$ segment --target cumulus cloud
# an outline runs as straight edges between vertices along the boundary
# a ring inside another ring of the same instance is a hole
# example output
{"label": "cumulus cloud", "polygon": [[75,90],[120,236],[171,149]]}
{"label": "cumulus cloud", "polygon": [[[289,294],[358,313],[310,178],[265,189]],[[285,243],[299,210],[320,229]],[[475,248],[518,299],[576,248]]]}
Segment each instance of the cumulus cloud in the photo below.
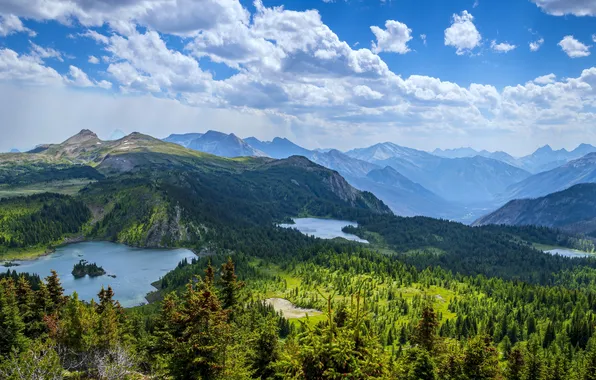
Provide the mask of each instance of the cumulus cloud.
{"label": "cumulus cloud", "polygon": [[89,63],[94,64],[99,64],[99,62],[100,62],[98,58],[92,55],[90,57],[89,55],[88,61]]}
{"label": "cumulus cloud", "polygon": [[537,40],[529,43],[530,50],[533,52],[534,52],[538,51],[544,42],[544,38],[540,38]]}
{"label": "cumulus cloud", "polygon": [[36,32],[24,26],[21,20],[17,16],[10,14],[4,15],[0,14],[0,36],[4,37],[15,33],[19,33],[24,32],[28,33],[30,37],[36,37]]}
{"label": "cumulus cloud", "polygon": [[457,55],[462,55],[471,51],[480,45],[482,39],[481,35],[473,22],[474,18],[466,9],[460,15],[454,14],[452,18],[452,23],[450,27],[445,30],[445,45],[455,47]]}
{"label": "cumulus cloud", "polygon": [[385,31],[377,26],[371,26],[370,28],[376,38],[376,42],[373,41],[372,46],[372,50],[374,53],[387,52],[392,52],[400,54],[404,54],[411,51],[407,45],[407,44],[412,38],[412,31],[406,24],[393,20],[387,20],[385,23]]}
{"label": "cumulus cloud", "polygon": [[538,77],[535,80],[534,78],[534,83],[541,84],[539,85],[544,85],[554,83],[556,79],[556,75],[552,73],[550,74]]}
{"label": "cumulus cloud", "polygon": [[596,2],[589,0],[530,0],[547,13],[556,16],[573,15],[578,16],[596,16]]}
{"label": "cumulus cloud", "polygon": [[494,39],[491,43],[491,49],[497,52],[502,53],[507,53],[512,50],[516,49],[517,46],[505,42],[501,43],[497,43]]}
{"label": "cumulus cloud", "polygon": [[590,47],[582,43],[569,34],[563,38],[558,44],[562,49],[569,57],[574,58],[586,57],[590,55]]}
{"label": "cumulus cloud", "polygon": [[[434,138],[466,134],[481,130],[508,133],[522,134],[556,127],[583,133],[596,121],[595,105],[596,69],[585,70],[578,78],[558,79],[550,74],[521,85],[498,89],[490,85],[475,83],[466,86],[423,75],[402,76],[393,72],[375,51],[405,51],[413,33],[408,27],[395,21],[377,29],[374,50],[349,46],[325,24],[317,10],[295,11],[279,7],[267,7],[257,0],[252,15],[236,1],[195,0],[188,14],[168,8],[175,2],[162,0],[97,0],[45,1],[53,4],[53,9],[43,9],[40,0],[4,0],[0,6],[1,12],[9,2],[14,15],[40,20],[53,19],[66,25],[83,24],[86,30],[77,37],[91,38],[100,50],[89,60],[92,64],[99,56],[107,67],[105,73],[91,70],[86,73],[74,65],[62,76],[50,66],[66,54],[44,47],[31,45],[31,53],[19,54],[9,49],[0,50],[0,81],[73,87],[98,87],[128,94],[124,97],[112,95],[87,101],[97,107],[98,120],[109,125],[127,125],[132,120],[115,114],[110,121],[116,103],[153,111],[152,106],[164,110],[166,104],[189,118],[176,119],[174,111],[163,111],[169,117],[158,117],[162,125],[211,125],[254,134],[259,125],[273,126],[265,137],[295,133],[305,143],[336,144],[340,134],[345,148],[395,138],[406,144],[417,138],[431,145]],[[483,42],[471,15],[465,11],[453,17],[452,25],[445,31],[445,45],[454,47],[458,55],[471,52]],[[201,65],[203,57],[230,66],[232,74],[223,80],[215,77]],[[183,36],[184,49],[176,50],[166,43],[171,37],[168,32]],[[498,51],[510,50],[511,44],[495,42],[490,46]],[[31,90],[30,110],[41,101],[36,92]],[[206,20],[200,11],[207,15],[220,12],[214,20]],[[27,99],[25,86],[20,86],[20,99]],[[157,14],[159,9],[171,9],[168,15]],[[12,112],[14,122],[25,122]],[[144,114],[130,113],[135,117],[145,120]],[[162,131],[146,126],[144,132]],[[213,116],[207,121],[200,117],[206,113]],[[0,99],[8,96],[0,90]],[[96,28],[101,22],[105,28]]]}
{"label": "cumulus cloud", "polygon": [[30,41],[31,49],[31,56],[35,57],[41,60],[52,58],[57,60],[63,63],[62,53],[52,48],[45,48],[38,45]]}
{"label": "cumulus cloud", "polygon": [[0,81],[39,85],[54,85],[61,84],[62,78],[59,73],[52,68],[46,66],[36,57],[29,55],[21,55],[10,49],[0,49]]}
{"label": "cumulus cloud", "polygon": [[427,35],[425,34],[421,34],[420,37],[423,42],[423,43],[426,47],[427,43]]}
{"label": "cumulus cloud", "polygon": [[70,83],[78,87],[93,87],[94,83],[90,80],[86,73],[77,67],[71,65],[69,68],[69,73],[68,75]]}

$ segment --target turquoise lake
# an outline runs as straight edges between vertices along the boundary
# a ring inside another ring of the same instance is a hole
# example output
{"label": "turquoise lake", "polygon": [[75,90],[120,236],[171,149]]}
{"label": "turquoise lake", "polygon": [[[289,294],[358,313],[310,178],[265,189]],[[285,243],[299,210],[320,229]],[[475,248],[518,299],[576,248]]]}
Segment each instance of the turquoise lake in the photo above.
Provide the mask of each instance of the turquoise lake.
{"label": "turquoise lake", "polygon": [[566,257],[574,258],[589,257],[596,257],[596,255],[585,252],[567,249],[554,249],[550,250],[544,251],[553,255],[558,255]]}
{"label": "turquoise lake", "polygon": [[355,235],[342,232],[342,228],[349,225],[352,226],[357,226],[357,223],[348,221],[328,219],[310,218],[296,218],[292,220],[296,223],[294,224],[280,224],[281,227],[297,229],[304,234],[326,239],[331,239],[339,237],[349,240],[367,244],[369,242]]}
{"label": "turquoise lake", "polygon": [[[145,296],[155,289],[150,283],[158,280],[177,266],[180,261],[197,257],[192,251],[185,249],[141,249],[108,242],[84,242],[64,246],[59,248],[52,254],[29,261],[15,261],[19,266],[9,268],[18,272],[36,273],[43,278],[49,275],[51,270],[56,270],[60,278],[66,294],[72,294],[75,290],[81,299],[88,301],[95,299],[102,286],[111,286],[115,293],[115,298],[125,307],[135,306],[146,303]],[[76,280],[71,273],[74,265],[82,259],[86,260],[90,263],[95,263],[105,269],[107,275],[91,278],[87,276]],[[108,277],[115,274],[116,278]]]}

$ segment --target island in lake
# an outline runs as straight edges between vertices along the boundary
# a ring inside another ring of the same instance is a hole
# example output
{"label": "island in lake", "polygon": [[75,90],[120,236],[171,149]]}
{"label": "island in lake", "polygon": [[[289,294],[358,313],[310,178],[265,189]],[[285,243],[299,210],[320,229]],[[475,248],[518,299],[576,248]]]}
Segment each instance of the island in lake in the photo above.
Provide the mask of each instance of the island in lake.
{"label": "island in lake", "polygon": [[101,267],[94,263],[89,263],[85,260],[81,259],[79,263],[75,264],[72,271],[72,275],[76,278],[81,278],[87,275],[90,277],[96,277],[101,276],[106,274],[105,270]]}

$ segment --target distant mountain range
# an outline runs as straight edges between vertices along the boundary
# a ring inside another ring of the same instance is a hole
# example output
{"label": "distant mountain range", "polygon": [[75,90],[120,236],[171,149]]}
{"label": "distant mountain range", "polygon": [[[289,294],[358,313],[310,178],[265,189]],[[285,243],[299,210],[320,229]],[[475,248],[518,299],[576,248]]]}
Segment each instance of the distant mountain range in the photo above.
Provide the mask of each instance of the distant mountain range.
{"label": "distant mountain range", "polygon": [[473,225],[499,224],[516,225],[535,225],[560,228],[570,232],[595,235],[596,231],[596,183],[585,183],[573,186],[563,191],[550,194],[540,198],[515,200],[511,201],[499,209],[477,220]]}
{"label": "distant mountain range", "polygon": [[[479,202],[492,200],[493,194],[500,193],[509,185],[530,175],[517,168],[511,167],[499,161],[480,157],[452,160],[440,157],[421,151],[403,147],[391,143],[379,144],[372,147],[344,153],[334,149],[324,150],[308,150],[284,138],[276,138],[271,141],[264,141],[251,137],[241,140],[233,135],[228,135],[218,132],[210,131],[204,134],[171,135],[164,140],[193,149],[226,157],[265,155],[277,159],[281,159],[296,155],[303,156],[318,164],[338,172],[358,189],[370,191],[376,194],[396,212],[401,215],[422,215],[456,219],[465,214],[460,205],[453,205],[453,201]],[[461,184],[468,190],[461,191]]]}
{"label": "distant mountain range", "polygon": [[448,217],[447,207],[448,203],[430,191],[395,172],[394,177],[401,176],[401,181],[395,181],[391,183],[377,181],[388,181],[381,176],[368,173],[383,169],[382,167],[372,163],[352,157],[335,149],[317,150],[309,150],[298,145],[285,138],[275,138],[271,141],[262,141],[253,137],[246,138],[242,141],[251,149],[235,149],[239,144],[234,137],[226,139],[224,134],[219,134],[217,151],[212,145],[196,143],[204,140],[204,135],[192,134],[184,135],[171,135],[164,140],[175,143],[197,150],[209,153],[224,152],[227,156],[256,155],[265,155],[278,159],[283,159],[293,156],[303,156],[315,163],[338,172],[347,179],[349,183],[358,189],[372,192],[378,196],[391,207],[394,212],[407,216],[419,215]]}
{"label": "distant mountain range", "polygon": [[[596,150],[592,145],[582,144],[572,151],[554,150],[546,146],[525,157],[516,158],[504,152],[477,151],[471,148],[464,148],[443,150],[437,149],[431,153],[398,145],[389,142],[343,152],[335,149],[308,150],[285,138],[277,137],[270,141],[262,141],[254,137],[241,139],[234,135],[213,131],[204,133],[174,134],[163,140],[196,150],[225,157],[252,156],[264,156],[280,159],[296,156],[303,156],[320,165],[338,172],[357,188],[374,193],[400,215],[422,215],[470,222],[475,217],[512,199],[540,196],[565,189],[577,183],[596,181],[592,168],[596,169],[596,155],[591,159],[589,153]],[[534,174],[545,167],[548,171]]]}
{"label": "distant mountain range", "polygon": [[474,203],[490,202],[509,186],[530,176],[528,172],[498,160],[478,156],[459,158],[447,158],[438,156],[422,151],[404,147],[391,143],[380,143],[367,148],[351,150],[346,155],[382,166],[390,166],[411,180],[418,183],[447,200],[455,202]]}
{"label": "distant mountain range", "polygon": [[169,135],[164,141],[178,144],[191,149],[223,157],[260,156],[267,156],[265,153],[253,147],[233,134],[227,134],[220,132],[211,130],[203,134]]}
{"label": "distant mountain range", "polygon": [[299,146],[287,139],[277,137],[272,140],[274,141],[261,141],[252,136],[243,140],[248,144],[254,148],[263,152],[270,157],[278,159],[286,158],[294,155],[307,157],[313,152]]}
{"label": "distant mountain range", "polygon": [[538,149],[533,153],[524,157],[516,158],[502,151],[494,152],[489,152],[485,150],[477,151],[471,148],[462,148],[442,150],[440,149],[435,149],[432,154],[447,158],[463,158],[468,157],[481,156],[498,160],[525,170],[533,174],[550,170],[563,165],[568,162],[579,158],[596,151],[596,147],[589,144],[581,144],[571,152],[565,149],[553,150],[548,144]]}
{"label": "distant mountain range", "polygon": [[566,189],[576,184],[583,183],[592,183],[596,182],[596,153],[590,153],[580,158],[574,160],[554,169],[536,174],[508,187],[506,191],[500,198],[504,200],[527,198],[535,198]]}

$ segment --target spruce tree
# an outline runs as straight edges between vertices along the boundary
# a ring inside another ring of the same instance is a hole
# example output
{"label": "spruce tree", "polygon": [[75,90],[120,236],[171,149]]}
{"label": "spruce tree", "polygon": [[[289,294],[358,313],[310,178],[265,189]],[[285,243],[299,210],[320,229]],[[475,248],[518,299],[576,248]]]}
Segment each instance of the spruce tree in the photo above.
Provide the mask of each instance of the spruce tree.
{"label": "spruce tree", "polygon": [[438,319],[433,309],[429,306],[425,306],[422,312],[421,318],[415,330],[413,338],[414,343],[417,344],[431,353],[434,351],[437,337],[436,332],[439,325]]}

